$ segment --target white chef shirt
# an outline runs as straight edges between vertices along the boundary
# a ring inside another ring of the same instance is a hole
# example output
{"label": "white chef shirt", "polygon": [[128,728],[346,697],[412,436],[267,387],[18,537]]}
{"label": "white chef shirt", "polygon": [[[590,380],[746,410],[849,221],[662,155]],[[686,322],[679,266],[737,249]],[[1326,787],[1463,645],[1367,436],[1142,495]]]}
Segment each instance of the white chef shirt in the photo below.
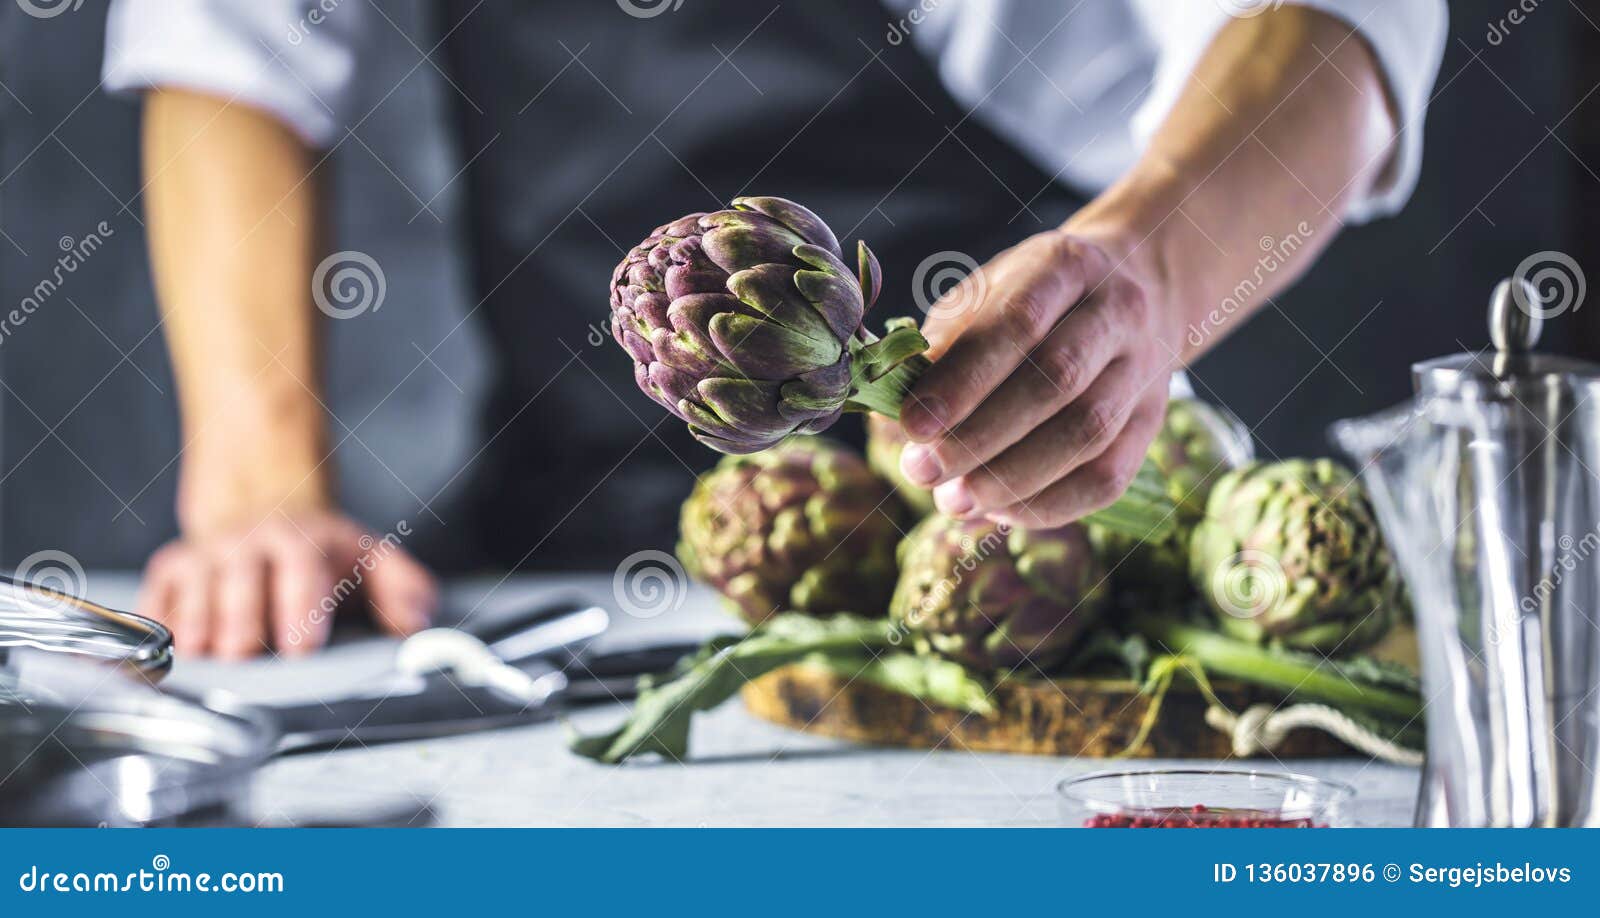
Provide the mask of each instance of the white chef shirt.
{"label": "white chef shirt", "polygon": [[[1398,111],[1401,128],[1396,155],[1374,189],[1351,203],[1345,217],[1353,223],[1396,212],[1410,196],[1420,171],[1423,118],[1447,37],[1446,0],[881,0],[886,8],[884,40],[895,45],[909,40],[932,61],[947,88],[962,107],[1067,186],[1087,194],[1103,189],[1129,168],[1177,98],[1194,63],[1229,16],[1249,16],[1289,2],[1325,11],[1350,23],[1373,50]],[[314,146],[330,146],[359,119],[357,59],[372,30],[388,27],[365,0],[115,0],[110,10],[103,77],[112,92],[169,84],[220,95],[271,112]],[[647,9],[665,0],[624,0]]]}

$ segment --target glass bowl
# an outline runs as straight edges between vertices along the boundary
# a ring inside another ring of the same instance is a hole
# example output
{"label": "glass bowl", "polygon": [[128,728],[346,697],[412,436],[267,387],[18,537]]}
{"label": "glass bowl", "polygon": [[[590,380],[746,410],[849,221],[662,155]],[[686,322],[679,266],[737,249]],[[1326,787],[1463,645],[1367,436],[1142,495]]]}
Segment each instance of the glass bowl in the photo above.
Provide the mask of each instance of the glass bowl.
{"label": "glass bowl", "polygon": [[1238,769],[1156,768],[1096,772],[1063,781],[1057,787],[1066,825],[1096,828],[1302,828],[1342,826],[1341,807],[1355,794],[1352,786],[1301,774]]}

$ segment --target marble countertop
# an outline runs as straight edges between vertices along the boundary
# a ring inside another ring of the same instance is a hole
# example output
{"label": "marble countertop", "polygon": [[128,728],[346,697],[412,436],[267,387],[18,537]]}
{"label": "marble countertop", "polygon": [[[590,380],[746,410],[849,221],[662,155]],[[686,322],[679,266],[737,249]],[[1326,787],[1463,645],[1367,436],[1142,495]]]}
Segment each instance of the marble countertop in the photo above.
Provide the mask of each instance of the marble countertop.
{"label": "marble countertop", "polygon": [[[689,764],[643,761],[605,767],[568,753],[557,721],[466,736],[301,754],[270,762],[257,779],[254,803],[262,819],[298,824],[383,808],[427,807],[439,826],[1051,826],[1063,824],[1053,787],[1067,777],[1107,767],[1103,760],[868,747],[788,730],[759,720],[734,701],[696,717]],[[503,615],[555,594],[579,594],[614,610],[610,646],[700,637],[730,630],[731,623],[707,592],[691,591],[680,608],[646,620],[616,612],[609,576],[518,577],[463,579],[446,584],[444,618]],[[229,664],[203,660],[179,660],[168,683],[185,689],[220,688],[261,703],[328,697],[386,671],[397,642],[358,634],[310,658]],[[1353,758],[1293,761],[1292,770],[1345,781],[1358,789],[1345,818],[1358,826],[1409,825],[1418,781],[1418,770]],[[89,575],[90,595],[110,606],[129,609],[138,583],[135,575],[106,572]],[[619,705],[579,710],[571,720],[582,730],[595,731],[616,723],[623,711]],[[1238,764],[1188,761],[1190,768]]]}

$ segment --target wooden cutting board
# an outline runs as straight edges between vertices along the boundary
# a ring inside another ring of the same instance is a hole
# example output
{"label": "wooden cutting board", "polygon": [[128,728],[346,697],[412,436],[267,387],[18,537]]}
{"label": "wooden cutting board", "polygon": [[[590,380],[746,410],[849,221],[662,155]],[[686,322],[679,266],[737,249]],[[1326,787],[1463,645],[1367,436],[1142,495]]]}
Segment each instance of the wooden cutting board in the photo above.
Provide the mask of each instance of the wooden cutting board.
{"label": "wooden cutting board", "polygon": [[[860,681],[852,682],[824,668],[798,665],[779,669],[745,685],[741,694],[748,709],[763,719],[808,732],[871,744],[1067,756],[1109,757],[1122,752],[1137,733],[1150,701],[1131,680],[1068,679],[1002,683],[994,693],[997,712],[990,718],[937,706]],[[1206,702],[1193,688],[1175,684],[1164,700],[1156,726],[1137,758],[1233,759],[1230,739],[1204,722]],[[1353,750],[1321,731],[1299,730],[1273,753],[1279,758],[1351,755]],[[1244,685],[1222,682],[1213,686],[1220,700],[1235,712],[1272,698]]]}

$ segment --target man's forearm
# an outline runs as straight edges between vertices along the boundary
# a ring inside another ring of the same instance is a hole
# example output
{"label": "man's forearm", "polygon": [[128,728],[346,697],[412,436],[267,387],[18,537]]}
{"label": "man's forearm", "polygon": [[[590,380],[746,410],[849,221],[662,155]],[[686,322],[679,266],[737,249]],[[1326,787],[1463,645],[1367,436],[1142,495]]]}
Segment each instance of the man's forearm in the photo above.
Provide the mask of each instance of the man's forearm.
{"label": "man's forearm", "polygon": [[309,280],[317,257],[318,213],[312,154],[285,126],[259,111],[201,94],[163,89],[147,96],[144,129],[145,194],[153,271],[178,388],[185,442],[179,510],[184,529],[194,535],[250,521],[279,507],[320,506],[326,504],[325,421],[318,397],[316,324]]}
{"label": "man's forearm", "polygon": [[1367,192],[1385,169],[1398,130],[1374,54],[1349,26],[1324,14],[1291,6],[1226,25],[1201,58],[1180,97],[1133,171],[1070,220],[1068,230],[1112,242],[1113,253],[1143,267],[1170,300],[1163,305],[1187,328],[1178,346],[1184,362],[1209,348],[1306,269],[1336,233],[1350,200]]}

